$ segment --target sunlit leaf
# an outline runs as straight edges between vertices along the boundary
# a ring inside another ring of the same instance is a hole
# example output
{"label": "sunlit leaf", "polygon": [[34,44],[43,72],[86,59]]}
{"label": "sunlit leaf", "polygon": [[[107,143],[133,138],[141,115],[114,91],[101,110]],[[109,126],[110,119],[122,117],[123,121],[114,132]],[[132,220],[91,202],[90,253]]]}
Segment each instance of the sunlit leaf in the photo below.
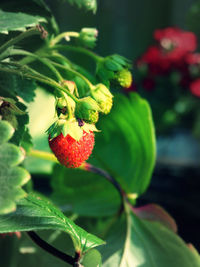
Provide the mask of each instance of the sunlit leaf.
{"label": "sunlit leaf", "polygon": [[99,249],[103,256],[103,267],[111,267],[115,266],[122,267],[170,267],[175,267],[179,266],[184,267],[198,267],[200,263],[200,258],[188,248],[186,244],[174,233],[166,227],[159,223],[141,220],[130,211],[121,217],[115,225],[113,225],[107,240],[107,244]]}
{"label": "sunlit leaf", "polygon": [[64,216],[62,212],[46,199],[41,196],[32,193],[25,198],[19,201],[17,206],[17,210],[13,213],[8,214],[0,216],[0,231],[1,233],[21,231],[27,231],[47,229],[61,230],[69,234],[73,241],[76,251],[80,251],[83,253],[92,248],[105,243],[100,239],[93,235],[88,233],[84,230],[78,226],[71,220]]}

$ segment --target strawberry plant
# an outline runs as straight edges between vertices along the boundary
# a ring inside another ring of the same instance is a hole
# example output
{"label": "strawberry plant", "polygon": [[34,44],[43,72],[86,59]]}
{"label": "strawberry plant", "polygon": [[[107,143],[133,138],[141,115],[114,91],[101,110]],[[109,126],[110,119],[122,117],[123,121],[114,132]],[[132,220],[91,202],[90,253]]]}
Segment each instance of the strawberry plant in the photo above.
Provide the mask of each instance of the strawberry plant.
{"label": "strawberry plant", "polygon": [[[128,87],[132,84],[131,66],[130,61],[121,55],[115,54],[103,57],[92,51],[97,40],[98,31],[93,28],[84,27],[78,32],[72,31],[60,32],[53,13],[43,0],[31,0],[28,7],[24,0],[2,2],[0,13],[0,131],[0,200],[1,266],[54,266],[115,267],[119,266],[168,267],[200,267],[200,258],[193,246],[189,246],[178,236],[176,222],[164,209],[153,203],[139,208],[136,201],[147,189],[150,184],[156,156],[155,149],[156,144],[153,121],[149,104],[135,92],[127,96],[120,92],[119,87]],[[68,3],[95,13],[97,5],[95,0],[67,0]],[[15,232],[19,239],[6,234]],[[40,184],[43,179],[45,187]]]}

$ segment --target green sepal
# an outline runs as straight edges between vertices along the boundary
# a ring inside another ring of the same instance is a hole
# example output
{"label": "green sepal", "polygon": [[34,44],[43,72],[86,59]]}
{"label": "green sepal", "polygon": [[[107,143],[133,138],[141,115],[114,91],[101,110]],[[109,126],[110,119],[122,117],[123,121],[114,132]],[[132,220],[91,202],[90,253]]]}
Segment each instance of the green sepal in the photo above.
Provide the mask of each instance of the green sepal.
{"label": "green sepal", "polygon": [[108,70],[115,71],[119,71],[123,69],[122,65],[117,62],[116,62],[110,58],[108,58],[105,62],[104,64]]}
{"label": "green sepal", "polygon": [[76,40],[77,44],[88,48],[93,48],[95,47],[97,38],[98,32],[96,28],[82,28],[79,34],[79,36]]}
{"label": "green sepal", "polygon": [[124,57],[120,55],[116,54],[115,54],[111,56],[110,56],[114,61],[122,65],[122,66],[127,68],[130,69],[132,65],[131,66],[131,61]]}
{"label": "green sepal", "polygon": [[68,134],[77,141],[79,141],[81,138],[83,134],[83,130],[82,129],[78,124],[78,122],[74,119],[70,119],[72,120],[67,120],[64,124],[62,130],[63,135],[64,137],[68,135]]}
{"label": "green sepal", "polygon": [[59,119],[55,122],[47,129],[47,133],[49,134],[50,139],[52,139],[56,137],[62,133],[65,138],[68,134],[77,141],[79,141],[81,138],[83,134],[83,130],[82,129],[78,124],[78,123],[75,118],[73,118],[69,120]]}
{"label": "green sepal", "polygon": [[97,65],[96,72],[97,76],[100,78],[101,82],[108,86],[109,85],[109,81],[115,78],[116,71],[117,72],[123,70],[124,68],[126,69],[130,69],[131,67],[131,63],[129,60],[122,56],[115,54],[106,57],[100,61],[99,61]]}
{"label": "green sepal", "polygon": [[101,131],[97,129],[95,125],[96,124],[84,123],[85,124],[81,127],[82,129],[83,130],[88,133],[91,132],[97,132]]}
{"label": "green sepal", "polygon": [[79,103],[78,101],[77,105],[81,105],[81,107],[83,107],[85,109],[99,111],[99,107],[98,104],[92,97],[88,96],[89,97],[85,97],[79,100]]}

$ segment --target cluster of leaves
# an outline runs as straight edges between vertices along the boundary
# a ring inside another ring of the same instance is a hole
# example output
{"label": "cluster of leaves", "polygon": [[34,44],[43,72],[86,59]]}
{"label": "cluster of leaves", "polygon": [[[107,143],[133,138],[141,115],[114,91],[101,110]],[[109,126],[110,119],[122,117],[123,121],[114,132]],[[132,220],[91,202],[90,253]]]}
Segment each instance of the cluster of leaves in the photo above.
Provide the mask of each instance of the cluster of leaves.
{"label": "cluster of leaves", "polygon": [[[83,30],[79,33],[69,32],[55,36],[58,28],[49,9],[42,0],[33,0],[31,4],[33,8],[31,12],[23,12],[23,0],[19,0],[16,5],[17,14],[13,12],[12,8],[5,2],[4,9],[0,11],[3,21],[0,26],[1,39],[0,54],[0,86],[1,90],[0,107],[0,183],[1,187],[0,200],[0,233],[49,230],[60,231],[68,234],[71,238],[74,249],[70,251],[71,255],[78,254],[79,263],[86,267],[109,266],[167,266],[198,267],[200,261],[197,253],[189,250],[187,246],[174,232],[176,228],[174,221],[167,213],[157,206],[152,205],[141,208],[133,208],[138,197],[146,191],[150,182],[155,162],[155,136],[150,107],[147,102],[134,92],[129,98],[121,94],[115,94],[112,112],[98,121],[98,128],[102,130],[96,137],[96,145],[89,164],[73,171],[55,163],[52,173],[47,175],[51,182],[52,194],[48,194],[49,200],[40,192],[33,192],[31,184],[27,183],[30,178],[29,173],[22,166],[25,152],[27,157],[36,156],[56,161],[51,153],[39,153],[31,148],[37,142],[33,135],[33,142],[28,130],[29,122],[29,115],[27,108],[31,109],[30,102],[34,101],[38,86],[49,95],[55,95],[59,100],[58,90],[65,93],[70,97],[70,90],[62,83],[62,79],[74,81],[77,87],[75,94],[82,98],[88,94],[91,84],[97,84],[101,83],[108,87],[125,81],[121,71],[125,71],[125,77],[129,77],[130,62],[122,56],[113,55],[102,58],[85,47],[93,47],[96,40],[96,31]],[[71,56],[71,51],[84,54],[95,60],[96,68],[95,74],[90,73],[88,69],[74,62]],[[96,12],[96,0],[69,0],[70,3]],[[47,103],[38,103],[41,114],[52,110],[52,106],[48,107]],[[122,189],[123,203],[118,192],[108,180],[113,181],[113,177],[116,185]],[[64,38],[69,42],[74,37],[78,42],[58,44]],[[73,218],[82,226],[85,230],[74,223]],[[34,171],[37,172],[38,165],[34,164]],[[28,170],[33,170],[25,161]],[[68,55],[63,55],[59,51],[65,51]],[[40,14],[35,13],[39,6]],[[35,128],[39,128],[38,119]],[[21,188],[27,182],[26,189]],[[106,171],[98,171],[101,167]],[[102,173],[109,179],[104,179]],[[98,168],[91,168],[95,164]],[[98,251],[92,248],[97,247]],[[90,220],[94,220],[92,225]]]}

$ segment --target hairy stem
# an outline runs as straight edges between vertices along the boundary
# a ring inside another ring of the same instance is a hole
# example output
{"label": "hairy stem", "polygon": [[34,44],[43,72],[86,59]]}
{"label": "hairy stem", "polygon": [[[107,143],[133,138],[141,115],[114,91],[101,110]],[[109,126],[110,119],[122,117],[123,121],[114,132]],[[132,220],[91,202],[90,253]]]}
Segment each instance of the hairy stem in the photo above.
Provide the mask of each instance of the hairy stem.
{"label": "hairy stem", "polygon": [[50,49],[52,49],[64,51],[72,51],[87,55],[88,56],[94,60],[96,62],[102,61],[103,59],[104,58],[87,49],[82,47],[78,47],[69,45],[55,45],[55,46]]}
{"label": "hairy stem", "polygon": [[54,66],[62,69],[66,69],[65,70],[74,74],[77,76],[79,76],[81,78],[88,84],[89,88],[93,88],[94,87],[93,85],[85,76],[78,72],[66,66],[64,66],[58,63],[56,63],[52,61],[50,61]]}
{"label": "hairy stem", "polygon": [[[25,55],[26,57],[24,59],[29,58],[29,62],[27,63],[26,64],[30,63],[37,60],[38,61],[39,61],[48,67],[51,71],[57,78],[58,81],[62,81],[63,79],[59,72],[57,70],[52,64],[48,62],[46,58],[43,58],[43,57],[24,50],[17,49],[13,49],[10,55]],[[26,65],[23,62],[23,58],[21,61],[19,61],[18,65],[21,66]],[[31,69],[32,71],[34,70],[32,69]],[[39,74],[38,72],[37,74]]]}
{"label": "hairy stem", "polygon": [[[54,88],[58,91],[62,91],[64,92],[76,102],[78,102],[78,99],[67,90],[58,83],[55,81],[51,79],[46,77],[46,76],[40,74],[33,70],[29,68],[25,67],[24,70],[26,70],[26,69],[30,71],[30,69],[32,73],[27,73],[23,71],[23,67],[25,66],[20,67],[22,68],[21,70],[17,69],[9,68],[0,67],[0,71],[10,73],[12,73],[23,77],[32,79],[38,81],[42,83],[44,83]],[[6,64],[8,64],[7,62]]]}
{"label": "hairy stem", "polygon": [[77,37],[75,38],[79,37],[79,33],[77,32],[64,32],[60,34],[53,39],[51,40],[50,45],[51,46],[53,46],[64,38],[66,38],[68,42],[69,40],[70,42],[70,37]]}
{"label": "hairy stem", "polygon": [[75,266],[76,260],[77,259],[72,257],[60,251],[46,242],[38,236],[35,232],[31,231],[27,232],[27,233],[29,236],[33,241],[35,243],[40,247],[49,253],[65,262],[71,264],[69,265]]}

